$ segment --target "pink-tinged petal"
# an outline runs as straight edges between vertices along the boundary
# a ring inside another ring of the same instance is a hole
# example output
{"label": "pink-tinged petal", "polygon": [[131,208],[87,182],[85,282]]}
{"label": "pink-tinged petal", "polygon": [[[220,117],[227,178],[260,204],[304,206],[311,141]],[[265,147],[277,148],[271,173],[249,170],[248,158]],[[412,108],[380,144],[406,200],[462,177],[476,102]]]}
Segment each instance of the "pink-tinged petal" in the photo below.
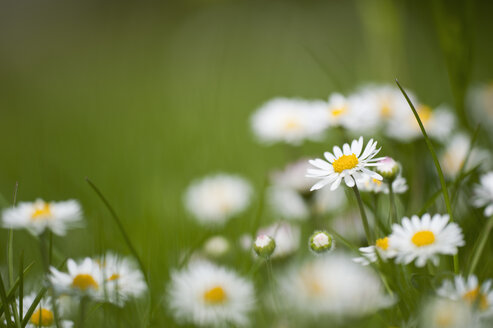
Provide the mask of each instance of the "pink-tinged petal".
{"label": "pink-tinged petal", "polygon": [[324,155],[324,156],[327,160],[329,163],[333,163],[336,159],[334,155],[333,154],[329,152],[325,152]]}

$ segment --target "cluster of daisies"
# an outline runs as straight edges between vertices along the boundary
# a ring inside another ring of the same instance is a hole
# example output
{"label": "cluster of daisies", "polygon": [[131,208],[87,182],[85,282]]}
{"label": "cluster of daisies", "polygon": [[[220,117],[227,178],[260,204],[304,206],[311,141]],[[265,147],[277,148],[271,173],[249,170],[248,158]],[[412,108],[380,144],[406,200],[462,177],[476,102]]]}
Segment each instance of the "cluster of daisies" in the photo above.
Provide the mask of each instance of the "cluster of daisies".
{"label": "cluster of daisies", "polygon": [[[40,290],[25,291],[26,296],[23,298],[22,307],[19,300],[12,304],[11,312],[4,311],[4,322],[10,326],[14,321],[14,312],[19,317],[20,321],[27,320],[27,327],[73,327],[75,318],[79,315],[78,310],[81,302],[110,303],[118,307],[123,307],[128,302],[142,297],[147,291],[147,286],[144,276],[133,259],[120,256],[112,252],[92,258],[87,257],[78,261],[68,258],[64,270],[46,263],[47,259],[43,256],[43,263],[47,270],[41,278],[41,287],[45,285],[49,289],[40,294]],[[47,202],[40,199],[33,202],[20,202],[16,207],[5,209],[2,214],[2,224],[4,228],[13,229],[25,229],[43,242],[49,234],[65,236],[70,228],[83,226],[83,219],[81,207],[78,201],[74,200],[55,202]],[[29,310],[33,305],[33,311]],[[40,285],[35,286],[39,289]]]}

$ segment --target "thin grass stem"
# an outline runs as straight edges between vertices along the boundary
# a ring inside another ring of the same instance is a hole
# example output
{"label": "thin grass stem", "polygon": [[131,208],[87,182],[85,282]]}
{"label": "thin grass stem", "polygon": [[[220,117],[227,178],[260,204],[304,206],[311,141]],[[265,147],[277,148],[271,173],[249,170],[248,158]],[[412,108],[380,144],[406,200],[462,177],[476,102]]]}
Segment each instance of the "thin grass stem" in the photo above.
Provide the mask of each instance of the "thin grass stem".
{"label": "thin grass stem", "polygon": [[490,233],[493,226],[493,216],[488,219],[488,220],[484,229],[483,230],[481,235],[477,242],[477,244],[474,249],[476,250],[473,256],[470,267],[468,271],[468,274],[474,274],[475,270],[487,241]]}
{"label": "thin grass stem", "polygon": [[355,194],[358,204],[360,211],[362,221],[365,233],[367,238],[368,244],[369,245],[373,245],[374,241],[371,233],[367,217],[365,211],[364,207],[359,190],[356,183],[355,184],[352,188]]}

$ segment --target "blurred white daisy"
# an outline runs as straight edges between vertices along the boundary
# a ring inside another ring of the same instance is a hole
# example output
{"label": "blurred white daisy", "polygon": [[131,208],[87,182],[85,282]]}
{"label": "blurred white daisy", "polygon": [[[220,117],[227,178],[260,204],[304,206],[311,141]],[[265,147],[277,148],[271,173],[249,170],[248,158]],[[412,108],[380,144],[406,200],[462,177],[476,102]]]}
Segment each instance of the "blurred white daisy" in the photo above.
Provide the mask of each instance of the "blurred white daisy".
{"label": "blurred white daisy", "polygon": [[[369,192],[389,194],[389,187],[388,183],[372,178],[368,176],[364,176],[363,179],[357,181],[358,188],[362,191]],[[408,189],[407,181],[404,177],[399,176],[393,180],[392,183],[393,193],[398,194],[405,193]]]}
{"label": "blurred white daisy", "polygon": [[[470,91],[468,97],[468,101],[477,122],[486,123],[489,127],[493,126],[493,82],[489,81],[491,82],[474,86]],[[486,129],[487,132],[491,132],[491,129]]]}
{"label": "blurred white daisy", "polygon": [[329,152],[323,153],[326,160],[320,159],[310,160],[309,163],[315,167],[307,170],[309,177],[320,179],[321,180],[312,186],[311,190],[317,190],[322,188],[328,184],[331,184],[331,190],[335,190],[340,184],[343,178],[348,187],[353,187],[356,180],[362,179],[364,175],[380,180],[384,179],[380,175],[366,167],[381,165],[377,162],[382,158],[374,158],[380,150],[376,148],[377,142],[371,138],[363,152],[363,137],[360,137],[359,140],[353,140],[351,146],[347,143],[343,145],[342,149],[335,145],[333,149],[333,154]]}
{"label": "blurred white daisy", "polygon": [[345,119],[350,113],[350,108],[349,110],[350,105],[348,101],[344,95],[337,93],[333,93],[335,94],[330,95],[328,102],[327,111],[327,118],[330,126],[340,126],[344,125]]}
{"label": "blurred white daisy", "polygon": [[343,119],[342,123],[345,128],[355,133],[368,135],[376,133],[377,128],[382,124],[382,120],[378,112],[375,112],[373,107],[366,97],[359,93],[355,93],[348,97],[349,106],[348,113]]}
{"label": "blurred white daisy", "polygon": [[[445,150],[442,154],[440,160],[443,171],[448,177],[455,177],[463,166],[470,148],[470,139],[466,134],[460,133],[453,136],[448,143]],[[488,159],[489,155],[487,151],[477,148],[473,148],[471,152],[465,168],[466,171],[480,164]]]}
{"label": "blurred white daisy", "polygon": [[391,247],[389,243],[389,237],[383,237],[385,238],[380,238],[376,240],[375,244],[367,247],[358,248],[362,256],[357,258],[352,259],[354,262],[359,263],[363,265],[368,265],[371,263],[376,262],[379,256],[383,261],[395,257],[397,254],[396,250]]}
{"label": "blurred white daisy", "polygon": [[480,177],[480,184],[475,186],[474,191],[473,204],[477,207],[485,207],[484,211],[484,215],[488,217],[493,215],[493,172],[488,172]]}
{"label": "blurred white daisy", "polygon": [[283,170],[274,171],[270,177],[273,185],[280,187],[294,190],[302,194],[308,194],[313,183],[312,179],[306,177],[307,170],[310,166],[307,159],[303,158],[287,165]]}
{"label": "blurred white daisy", "polygon": [[204,244],[203,249],[204,253],[209,256],[214,257],[220,257],[224,255],[228,252],[230,248],[230,244],[228,240],[224,236],[218,235],[217,235],[209,238],[208,238]]}
{"label": "blurred white daisy", "polygon": [[449,216],[437,214],[432,216],[427,213],[420,218],[415,215],[410,218],[405,217],[401,220],[401,225],[393,223],[392,232],[389,238],[389,243],[393,249],[397,251],[396,262],[407,264],[415,260],[415,265],[422,268],[429,259],[434,265],[438,265],[439,261],[438,254],[453,255],[457,253],[459,247],[465,244],[463,237],[461,228],[455,223],[449,223]]}
{"label": "blurred white daisy", "polygon": [[20,229],[26,229],[31,233],[35,235],[40,235],[47,229],[58,235],[65,235],[67,230],[71,228],[76,227],[81,224],[82,214],[81,207],[78,201],[74,200],[55,202],[46,202],[39,199],[34,202],[20,202],[16,207],[12,208],[4,209],[2,214],[3,220],[3,226],[7,228]]}
{"label": "blurred white daisy", "polygon": [[103,283],[104,283],[103,276],[100,265],[98,262],[90,258],[86,258],[78,262],[71,259],[67,259],[67,273],[60,271],[54,267],[50,267],[50,272],[49,279],[55,290],[61,294],[67,294],[79,296],[88,296],[95,299],[100,299],[104,296]]}
{"label": "blurred white daisy", "polygon": [[226,174],[216,174],[201,179],[192,183],[186,191],[184,200],[187,210],[196,218],[199,223],[206,225],[222,225],[229,219],[239,214],[247,208],[250,203],[252,194],[252,187],[246,180],[239,176]]}
{"label": "blurred white daisy", "polygon": [[330,212],[341,211],[345,206],[347,202],[347,198],[345,193],[343,189],[330,190],[330,188],[323,188],[318,190],[313,193],[313,197],[311,203],[311,210],[316,214],[322,214]]}
{"label": "blurred white daisy", "polygon": [[274,238],[276,246],[271,258],[280,258],[285,257],[293,253],[298,250],[300,244],[301,232],[299,227],[286,222],[277,222],[267,227],[263,228],[258,231],[257,235],[266,235]]}
{"label": "blurred white daisy", "polygon": [[[365,234],[364,229],[361,223],[360,213],[356,210],[353,210],[337,216],[333,218],[330,222],[330,227],[336,232],[340,235],[353,242],[359,244],[361,240],[365,238]],[[373,216],[372,211],[368,213],[368,218],[370,221],[373,220]]]}
{"label": "blurred white daisy", "polygon": [[317,316],[321,315],[346,316],[360,316],[373,313],[380,309],[392,305],[392,300],[383,291],[383,287],[379,278],[370,268],[361,266],[352,262],[348,256],[336,253],[331,253],[325,256],[316,257],[314,260],[306,262],[300,266],[294,266],[284,276],[280,278],[281,298],[289,310],[295,310],[300,314]]}
{"label": "blurred white daisy", "polygon": [[104,285],[100,287],[103,288],[108,301],[117,305],[122,306],[129,300],[133,298],[140,298],[147,290],[147,286],[143,274],[139,269],[135,261],[126,257],[119,256],[111,252],[110,251],[96,261],[99,262],[104,279]]}
{"label": "blurred white daisy", "polygon": [[[41,299],[36,308],[32,314],[25,328],[51,327],[52,328],[57,327],[55,320],[55,313],[53,307],[53,302],[51,297],[46,296]],[[31,293],[23,298],[23,302],[22,317],[25,317],[30,307],[34,302],[36,298],[36,293]],[[62,313],[61,312],[57,301],[55,305],[57,310],[57,314],[59,318],[59,323],[61,328],[70,328],[74,325],[72,321],[64,320],[60,319]]]}
{"label": "blurred white daisy", "polygon": [[295,191],[291,189],[284,188],[273,186],[275,187],[270,187],[267,193],[268,202],[274,213],[278,215],[280,219],[293,220],[303,220],[309,218],[309,209],[303,198],[300,194]]}
{"label": "blurred white daisy", "polygon": [[419,327],[426,328],[479,328],[480,326],[476,317],[469,306],[465,302],[459,301],[454,301],[449,299],[437,298],[436,297],[424,303],[420,317],[420,323]]}
{"label": "blurred white daisy", "polygon": [[248,316],[254,306],[255,299],[253,286],[251,282],[239,276],[234,272],[205,261],[194,261],[185,270],[171,272],[171,282],[168,289],[168,307],[178,322],[189,323],[199,326],[225,327],[230,326],[246,326],[249,322]]}
{"label": "blurred white daisy", "polygon": [[307,140],[320,140],[327,127],[327,123],[324,118],[326,103],[321,101],[311,101],[298,99],[276,98],[262,105],[253,115],[251,120],[253,132],[259,140],[264,143],[270,144],[278,142],[284,142],[294,145],[298,145]]}
{"label": "blurred white daisy", "polygon": [[462,300],[480,311],[482,316],[488,316],[493,314],[493,291],[491,287],[492,281],[490,280],[485,281],[482,285],[480,285],[476,276],[475,275],[471,275],[466,278],[462,276],[455,276],[454,281],[446,280],[443,284],[437,291],[438,295],[454,300]]}

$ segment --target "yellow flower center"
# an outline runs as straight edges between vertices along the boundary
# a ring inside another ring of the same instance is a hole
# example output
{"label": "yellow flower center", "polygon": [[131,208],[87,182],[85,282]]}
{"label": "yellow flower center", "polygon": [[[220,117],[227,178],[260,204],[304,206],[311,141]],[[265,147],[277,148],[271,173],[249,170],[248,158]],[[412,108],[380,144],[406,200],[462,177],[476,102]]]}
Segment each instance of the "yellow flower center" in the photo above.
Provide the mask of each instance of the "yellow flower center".
{"label": "yellow flower center", "polygon": [[463,295],[463,299],[471,304],[477,304],[480,310],[486,310],[489,306],[488,300],[484,294],[480,292],[479,287],[476,288],[467,292]]}
{"label": "yellow flower center", "polygon": [[108,281],[112,281],[117,280],[120,278],[120,275],[117,273],[113,274],[108,278]]}
{"label": "yellow flower center", "polygon": [[340,173],[346,170],[356,167],[359,162],[358,159],[355,154],[350,154],[352,155],[344,155],[335,160],[332,165],[335,172]]}
{"label": "yellow flower center", "polygon": [[98,284],[92,276],[88,274],[79,274],[74,278],[72,283],[72,287],[77,288],[83,291],[87,290],[89,288],[98,289]]}
{"label": "yellow flower center", "polygon": [[389,118],[391,116],[392,112],[392,110],[389,103],[386,101],[385,100],[382,104],[381,109],[381,115],[386,118]]}
{"label": "yellow flower center", "polygon": [[330,112],[331,116],[336,117],[338,117],[343,114],[347,111],[347,106],[341,106],[330,110]]}
{"label": "yellow flower center", "polygon": [[389,238],[387,237],[383,237],[385,238],[380,238],[376,240],[376,247],[377,247],[383,250],[387,250],[389,246]]}
{"label": "yellow flower center", "polygon": [[289,131],[295,130],[300,128],[300,124],[298,120],[294,119],[291,118],[291,119],[286,120],[284,126],[286,130],[291,130]]}
{"label": "yellow flower center", "polygon": [[412,238],[412,242],[418,247],[426,246],[434,243],[435,239],[434,233],[432,231],[424,230],[415,233]]}
{"label": "yellow flower center", "polygon": [[52,326],[54,323],[54,316],[53,312],[49,310],[44,308],[40,308],[33,313],[30,319],[30,323],[36,326],[47,327]]}
{"label": "yellow flower center", "polygon": [[372,180],[373,183],[379,186],[382,184],[382,181],[378,180],[374,178]]}
{"label": "yellow flower center", "polygon": [[417,111],[420,118],[423,123],[425,123],[429,121],[432,116],[432,111],[430,107],[426,105],[422,105],[420,106],[419,106]]}
{"label": "yellow flower center", "polygon": [[205,301],[210,304],[217,305],[217,304],[221,304],[225,302],[227,298],[227,296],[223,288],[219,286],[216,286],[206,291],[203,296]]}
{"label": "yellow flower center", "polygon": [[439,313],[438,313],[435,321],[437,326],[439,327],[448,328],[446,327],[451,327],[454,322],[453,317],[447,312],[441,312]]}
{"label": "yellow flower center", "polygon": [[31,219],[34,220],[49,218],[50,218],[52,214],[51,212],[50,205],[49,203],[44,203],[44,201],[41,205],[37,205],[31,215]]}

